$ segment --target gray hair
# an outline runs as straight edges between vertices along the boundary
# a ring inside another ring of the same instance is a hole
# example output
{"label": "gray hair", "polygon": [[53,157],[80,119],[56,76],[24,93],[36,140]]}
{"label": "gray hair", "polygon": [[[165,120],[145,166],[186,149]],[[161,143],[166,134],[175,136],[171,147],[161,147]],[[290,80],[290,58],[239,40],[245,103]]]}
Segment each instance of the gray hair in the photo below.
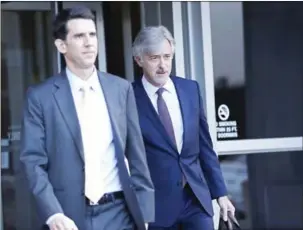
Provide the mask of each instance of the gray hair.
{"label": "gray hair", "polygon": [[175,41],[172,35],[168,29],[166,27],[162,26],[150,26],[142,29],[138,34],[135,39],[133,43],[133,56],[135,57],[137,56],[142,57],[143,54],[149,53],[153,53],[153,51],[158,50],[159,46],[160,43],[166,39],[170,44],[171,45],[173,54],[174,54],[175,48]]}

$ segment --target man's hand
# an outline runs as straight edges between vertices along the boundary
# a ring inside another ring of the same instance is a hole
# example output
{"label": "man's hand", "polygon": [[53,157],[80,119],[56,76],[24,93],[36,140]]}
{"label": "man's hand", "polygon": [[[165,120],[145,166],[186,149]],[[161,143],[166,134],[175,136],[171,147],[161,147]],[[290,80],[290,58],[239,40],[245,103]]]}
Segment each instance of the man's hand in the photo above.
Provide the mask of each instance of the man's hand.
{"label": "man's hand", "polygon": [[225,196],[218,198],[217,201],[220,207],[220,213],[222,216],[224,221],[227,221],[228,219],[228,213],[229,211],[232,215],[233,217],[235,214],[235,208],[227,196]]}
{"label": "man's hand", "polygon": [[74,221],[64,215],[62,215],[54,217],[48,225],[49,225],[50,230],[78,230],[77,226],[75,225]]}

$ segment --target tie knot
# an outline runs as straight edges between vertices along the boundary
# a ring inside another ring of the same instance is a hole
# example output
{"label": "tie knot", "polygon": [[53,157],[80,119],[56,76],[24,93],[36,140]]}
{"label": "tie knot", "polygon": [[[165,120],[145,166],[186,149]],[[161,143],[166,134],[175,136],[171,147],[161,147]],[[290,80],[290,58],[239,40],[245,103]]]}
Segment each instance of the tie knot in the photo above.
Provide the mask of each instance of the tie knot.
{"label": "tie knot", "polygon": [[158,96],[162,96],[162,95],[165,90],[164,88],[159,88],[157,91]]}

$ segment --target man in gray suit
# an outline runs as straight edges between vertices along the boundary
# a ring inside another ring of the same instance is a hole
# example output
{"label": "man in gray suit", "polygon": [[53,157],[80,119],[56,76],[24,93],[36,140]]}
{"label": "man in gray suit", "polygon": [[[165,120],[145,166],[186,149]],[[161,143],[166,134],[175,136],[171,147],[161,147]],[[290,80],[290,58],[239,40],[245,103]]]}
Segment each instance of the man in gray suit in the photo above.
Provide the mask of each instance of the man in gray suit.
{"label": "man in gray suit", "polygon": [[77,7],[64,10],[54,20],[54,32],[55,44],[60,53],[64,55],[67,67],[63,72],[28,90],[24,111],[22,134],[22,143],[20,159],[40,216],[41,225],[52,230],[109,230],[146,229],[146,223],[154,221],[154,189],[146,161],[146,156],[138,120],[137,109],[131,84],[118,77],[97,71],[94,65],[96,59],[98,42],[96,35],[96,29],[92,12],[84,7]]}

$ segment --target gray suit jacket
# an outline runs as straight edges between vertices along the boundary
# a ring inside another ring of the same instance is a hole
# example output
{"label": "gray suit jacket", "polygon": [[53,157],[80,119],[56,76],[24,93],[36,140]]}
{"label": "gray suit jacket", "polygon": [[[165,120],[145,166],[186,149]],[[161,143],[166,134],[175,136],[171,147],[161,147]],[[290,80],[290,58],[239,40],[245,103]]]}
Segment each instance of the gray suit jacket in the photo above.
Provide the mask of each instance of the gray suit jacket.
{"label": "gray suit jacket", "polygon": [[[24,109],[21,152],[20,158],[24,172],[28,180],[30,188],[37,206],[42,226],[50,215],[61,212],[74,220],[79,229],[85,229],[84,164],[83,148],[79,123],[70,87],[65,71],[60,74],[52,77],[46,81],[28,90]],[[103,90],[109,113],[113,130],[115,147],[120,179],[127,204],[139,230],[144,229],[144,222],[154,222],[154,190],[146,160],[146,155],[139,125],[136,105],[133,90],[131,84],[125,80],[109,74],[98,72],[100,83]],[[128,160],[131,177],[129,176],[124,159],[124,155]]]}

